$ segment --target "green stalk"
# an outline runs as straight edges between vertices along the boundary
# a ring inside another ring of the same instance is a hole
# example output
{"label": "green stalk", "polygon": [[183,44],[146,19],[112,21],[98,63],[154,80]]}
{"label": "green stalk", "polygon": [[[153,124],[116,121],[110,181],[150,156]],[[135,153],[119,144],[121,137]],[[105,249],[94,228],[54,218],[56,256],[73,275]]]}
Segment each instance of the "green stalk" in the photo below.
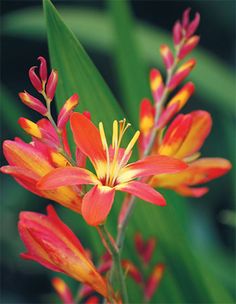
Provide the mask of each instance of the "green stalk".
{"label": "green stalk", "polygon": [[104,225],[100,225],[99,228],[100,232],[110,251],[112,256],[113,264],[110,274],[110,283],[112,287],[114,284],[115,274],[116,276],[119,284],[120,290],[120,294],[122,299],[122,303],[129,303],[126,285],[120,258],[120,252],[116,245],[111,240],[109,234]]}

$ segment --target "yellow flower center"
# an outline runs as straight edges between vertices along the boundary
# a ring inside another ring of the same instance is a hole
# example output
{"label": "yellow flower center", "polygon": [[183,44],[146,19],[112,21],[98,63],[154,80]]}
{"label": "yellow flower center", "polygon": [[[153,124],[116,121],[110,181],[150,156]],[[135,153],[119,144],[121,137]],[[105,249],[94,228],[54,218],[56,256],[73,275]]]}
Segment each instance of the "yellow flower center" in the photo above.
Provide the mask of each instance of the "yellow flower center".
{"label": "yellow flower center", "polygon": [[124,119],[119,121],[119,123],[116,119],[113,123],[112,146],[114,154],[113,155],[113,159],[110,159],[109,147],[108,146],[103,124],[101,121],[99,124],[99,130],[103,147],[106,154],[107,161],[106,164],[106,175],[105,179],[104,184],[111,187],[113,186],[118,176],[121,169],[125,164],[125,161],[130,153],[138,138],[140,134],[140,131],[136,131],[136,132],[130,141],[123,154],[120,160],[118,161],[120,145],[123,137],[126,131],[132,124],[126,123],[126,119]]}

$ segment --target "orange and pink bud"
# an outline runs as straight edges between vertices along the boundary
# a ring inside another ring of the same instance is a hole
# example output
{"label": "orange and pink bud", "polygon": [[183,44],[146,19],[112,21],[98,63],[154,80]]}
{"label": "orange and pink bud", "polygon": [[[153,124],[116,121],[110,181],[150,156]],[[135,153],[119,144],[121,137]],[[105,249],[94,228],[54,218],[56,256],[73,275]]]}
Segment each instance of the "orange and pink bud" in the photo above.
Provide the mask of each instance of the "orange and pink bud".
{"label": "orange and pink bud", "polygon": [[71,290],[65,282],[65,281],[58,277],[54,277],[51,281],[54,288],[60,299],[61,299],[63,304],[74,304],[74,302]]}
{"label": "orange and pink bud", "polygon": [[37,124],[28,119],[22,117],[20,118],[19,118],[18,122],[21,127],[24,131],[30,135],[39,139],[43,138],[42,137],[42,133],[40,129]]}
{"label": "orange and pink bud", "polygon": [[170,49],[167,45],[161,45],[160,50],[161,55],[165,66],[168,71],[173,65],[174,61],[174,57]]}
{"label": "orange and pink bud", "polygon": [[146,300],[149,301],[152,297],[157,289],[163,276],[165,267],[163,264],[158,264],[154,267],[153,271],[148,280],[145,287],[145,292],[144,290]]}
{"label": "orange and pink bud", "polygon": [[47,113],[47,109],[40,100],[34,97],[27,92],[25,91],[19,93],[19,96],[22,102],[29,107],[43,115],[45,115]]}
{"label": "orange and pink bud", "polygon": [[178,68],[176,72],[171,79],[168,85],[168,89],[170,90],[174,90],[189,74],[192,70],[196,63],[195,59],[190,59]]}
{"label": "orange and pink bud", "polygon": [[127,260],[122,260],[122,266],[127,274],[131,277],[132,277],[134,281],[138,284],[142,284],[143,280],[142,276],[140,272],[137,268],[131,261]]}
{"label": "orange and pink bud", "polygon": [[29,73],[29,77],[32,84],[36,90],[40,93],[42,93],[43,89],[42,83],[40,79],[36,73],[35,72],[35,68],[36,70],[37,66],[34,66],[30,68]]}
{"label": "orange and pink bud", "polygon": [[77,105],[78,105],[79,101],[79,97],[77,94],[73,94],[65,103],[60,111],[59,116],[58,114],[57,126],[59,129],[63,129],[68,121],[70,117],[71,114]]}
{"label": "orange and pink bud", "polygon": [[39,55],[38,60],[40,60],[40,63],[39,74],[42,82],[46,83],[47,79],[47,63],[44,57],[40,56]]}
{"label": "orange and pink bud", "polygon": [[159,70],[155,69],[152,69],[150,73],[150,83],[151,89],[155,103],[158,103],[160,100],[163,94],[164,89],[164,85],[163,81],[162,76]]}
{"label": "orange and pink bud", "polygon": [[18,226],[21,239],[22,239],[27,249],[26,253],[21,254],[22,258],[36,261],[45,267],[55,271],[64,273],[82,283],[90,285],[93,289],[106,298],[108,295],[107,285],[103,277],[99,274],[91,260],[89,259],[86,251],[80,242],[71,230],[60,220],[52,206],[47,206],[47,215],[45,215],[33,212],[21,212]]}
{"label": "orange and pink bud", "polygon": [[178,57],[181,60],[185,58],[197,45],[199,43],[200,37],[196,35],[191,37],[190,37],[182,47],[179,52]]}
{"label": "orange and pink bud", "polygon": [[191,82],[189,82],[185,84],[178,92],[169,102],[167,105],[167,109],[168,108],[174,104],[176,104],[178,105],[177,110],[177,112],[180,111],[195,91],[195,87],[193,83]]}
{"label": "orange and pink bud", "polygon": [[56,70],[52,70],[47,83],[46,88],[46,94],[49,101],[53,101],[52,100],[54,97],[57,85],[58,79],[58,74]]}

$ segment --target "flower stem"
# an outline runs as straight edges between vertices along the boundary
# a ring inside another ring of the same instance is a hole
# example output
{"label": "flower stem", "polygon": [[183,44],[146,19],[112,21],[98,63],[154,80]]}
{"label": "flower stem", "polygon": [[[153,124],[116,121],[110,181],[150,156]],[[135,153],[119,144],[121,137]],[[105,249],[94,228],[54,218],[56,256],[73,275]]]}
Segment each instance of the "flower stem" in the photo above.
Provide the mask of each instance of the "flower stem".
{"label": "flower stem", "polygon": [[128,297],[123,270],[121,265],[120,256],[120,252],[115,243],[113,243],[111,239],[109,234],[104,225],[100,225],[99,228],[100,232],[110,251],[112,255],[113,263],[110,274],[110,283],[113,287],[114,283],[115,275],[116,275],[119,285],[121,298],[122,298],[122,303],[129,303],[128,298]]}
{"label": "flower stem", "polygon": [[[162,110],[163,106],[165,103],[168,97],[170,92],[168,88],[168,85],[175,71],[179,61],[178,58],[179,48],[176,48],[175,60],[172,67],[171,67],[167,73],[167,77],[163,94],[159,102],[155,104],[155,108],[154,127],[151,134],[149,142],[143,154],[143,158],[144,158],[149,155],[151,151],[155,141],[156,136],[158,131],[157,124],[159,120]],[[132,195],[128,204],[128,209],[127,207],[126,213],[122,222],[118,227],[118,232],[116,240],[116,243],[119,250],[121,250],[124,242],[126,229],[130,218],[132,214],[133,210],[135,206],[135,201],[136,197]],[[181,45],[183,42],[182,40]]]}

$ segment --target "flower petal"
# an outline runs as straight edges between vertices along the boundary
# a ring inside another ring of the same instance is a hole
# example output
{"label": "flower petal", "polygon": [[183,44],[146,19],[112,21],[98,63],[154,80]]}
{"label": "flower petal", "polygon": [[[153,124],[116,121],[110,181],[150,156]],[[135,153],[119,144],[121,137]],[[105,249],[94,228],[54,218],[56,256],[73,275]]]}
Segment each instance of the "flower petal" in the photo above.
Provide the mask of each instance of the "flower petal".
{"label": "flower petal", "polygon": [[142,182],[136,181],[130,181],[132,182],[124,183],[120,184],[115,187],[117,191],[118,190],[132,194],[144,200],[153,204],[161,206],[165,206],[166,202],[164,198],[160,193],[155,190],[150,186],[149,185]]}
{"label": "flower petal", "polygon": [[188,157],[189,156],[198,151],[202,146],[207,136],[208,136],[212,126],[212,120],[210,115],[208,112],[199,110],[200,111],[194,111],[190,113],[190,114],[192,118],[192,124],[187,136],[186,137],[182,144],[180,148],[175,155],[175,157],[180,158]]}
{"label": "flower petal", "polygon": [[58,187],[70,185],[90,184],[94,184],[99,183],[99,182],[95,175],[91,172],[87,170],[82,168],[72,167],[66,167],[62,168],[58,168],[54,170],[53,170],[43,177],[38,183],[38,188],[42,190],[49,190],[54,189]]}
{"label": "flower petal", "polygon": [[87,156],[88,156],[95,167],[99,167],[99,163],[106,162],[106,158],[105,153],[103,148],[99,131],[96,127],[85,115],[78,113],[72,113],[70,120],[72,132],[74,137],[75,142],[80,151],[81,151]]}
{"label": "flower petal", "polygon": [[89,225],[96,226],[104,222],[110,211],[114,200],[115,190],[116,189],[104,186],[100,186],[96,185],[84,196],[82,204],[82,214],[85,220]]}
{"label": "flower petal", "polygon": [[118,178],[118,183],[128,182],[129,181],[135,178],[140,177],[150,176],[153,175],[167,173],[175,173],[187,168],[187,164],[180,160],[171,157],[159,155],[154,155],[147,157],[144,159],[130,164],[123,168]]}

